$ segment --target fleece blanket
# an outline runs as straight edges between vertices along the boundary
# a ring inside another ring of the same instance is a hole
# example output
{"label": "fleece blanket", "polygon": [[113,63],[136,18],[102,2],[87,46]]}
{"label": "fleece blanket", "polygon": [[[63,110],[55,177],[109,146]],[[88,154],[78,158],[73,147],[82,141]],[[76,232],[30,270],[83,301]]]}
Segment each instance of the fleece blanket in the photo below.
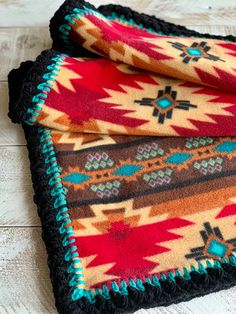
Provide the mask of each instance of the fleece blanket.
{"label": "fleece blanket", "polygon": [[116,313],[133,312],[138,309],[175,303],[235,285],[236,281],[236,84],[236,39],[232,36],[225,37],[202,34],[117,6],[103,6],[98,9],[82,1],[66,1],[52,19],[50,28],[53,40],[53,49],[43,52],[34,62],[28,61],[9,74],[9,115],[13,122],[21,123],[25,131],[28,147],[36,202],[41,220],[57,307],[60,313]]}

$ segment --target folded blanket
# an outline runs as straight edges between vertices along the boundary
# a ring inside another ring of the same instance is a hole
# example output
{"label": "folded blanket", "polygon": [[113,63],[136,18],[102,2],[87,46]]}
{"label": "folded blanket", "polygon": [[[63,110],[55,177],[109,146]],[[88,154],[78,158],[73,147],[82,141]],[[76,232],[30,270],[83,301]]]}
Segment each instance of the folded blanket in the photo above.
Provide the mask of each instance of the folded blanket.
{"label": "folded blanket", "polygon": [[232,286],[236,283],[236,121],[236,45],[234,36],[223,37],[197,33],[175,25],[117,6],[104,6],[97,9],[82,1],[71,1],[62,6],[51,21],[51,30],[54,50],[44,51],[35,62],[28,61],[9,74],[10,116],[13,122],[22,123],[27,139],[36,202],[41,220],[57,307],[60,313],[117,313],[132,312],[140,308],[171,304]]}

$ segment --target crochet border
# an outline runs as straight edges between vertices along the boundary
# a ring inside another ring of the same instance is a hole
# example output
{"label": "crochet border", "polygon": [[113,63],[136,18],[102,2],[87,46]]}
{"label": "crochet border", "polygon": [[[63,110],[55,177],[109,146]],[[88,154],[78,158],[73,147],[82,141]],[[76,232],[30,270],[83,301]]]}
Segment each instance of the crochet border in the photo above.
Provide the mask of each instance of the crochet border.
{"label": "crochet border", "polygon": [[86,313],[90,314],[101,313],[129,313],[139,309],[157,306],[166,306],[223,289],[228,288],[236,284],[236,258],[232,254],[228,260],[222,258],[222,262],[214,261],[214,264],[207,262],[207,269],[199,262],[199,270],[193,267],[189,270],[185,267],[183,274],[179,269],[174,274],[170,272],[167,276],[163,274],[159,277],[153,276],[144,282],[139,279],[130,281],[128,286],[123,280],[120,285],[113,281],[111,291],[104,285],[102,290],[97,289],[96,295],[89,291],[77,287],[83,283],[83,270],[81,266],[77,247],[75,243],[73,227],[67,225],[71,222],[69,215],[66,198],[66,193],[61,182],[60,175],[61,170],[58,165],[50,130],[46,128],[40,128],[23,125],[28,146],[32,177],[35,193],[35,202],[38,207],[38,213],[42,222],[43,236],[48,254],[48,261],[57,306],[59,313]]}
{"label": "crochet border", "polygon": [[82,0],[71,0],[68,4],[67,0],[59,9],[51,20],[50,23],[50,31],[53,42],[53,48],[62,51],[66,51],[71,54],[76,54],[76,56],[94,56],[94,54],[84,49],[83,47],[75,48],[70,40],[70,35],[71,27],[69,24],[75,24],[74,19],[78,19],[78,15],[83,16],[90,14],[97,16],[102,16],[112,20],[116,20],[122,23],[145,30],[149,32],[161,35],[174,36],[182,37],[183,36],[189,37],[204,38],[217,39],[227,41],[236,42],[236,37],[231,35],[226,36],[203,34],[189,29],[184,26],[178,25],[156,18],[157,17],[138,13],[127,7],[123,7],[119,5],[113,5],[113,4],[101,6],[97,9],[94,6],[87,2]]}
{"label": "crochet border", "polygon": [[52,50],[45,50],[38,56],[34,62],[30,61],[22,62],[18,69],[14,69],[8,74],[9,90],[9,113],[8,115],[14,123],[19,123],[23,122],[33,126],[36,122],[36,119],[40,116],[40,112],[46,100],[54,82],[59,72],[60,67],[67,56]]}

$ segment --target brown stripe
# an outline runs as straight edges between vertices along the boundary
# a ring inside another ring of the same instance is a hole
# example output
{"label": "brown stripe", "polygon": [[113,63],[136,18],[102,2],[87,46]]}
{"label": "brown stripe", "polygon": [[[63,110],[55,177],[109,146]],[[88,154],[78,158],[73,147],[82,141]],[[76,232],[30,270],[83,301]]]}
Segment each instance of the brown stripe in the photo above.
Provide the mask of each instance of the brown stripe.
{"label": "brown stripe", "polygon": [[124,213],[125,212],[125,208],[115,208],[117,209],[104,210],[102,211],[104,214],[105,215],[115,214]]}
{"label": "brown stripe", "polygon": [[155,204],[162,204],[172,200],[176,200],[208,192],[215,191],[221,191],[228,187],[234,187],[235,191],[235,197],[236,195],[236,175],[230,177],[218,178],[208,181],[198,183],[183,187],[183,188],[174,189],[169,191],[167,190],[156,194],[144,195],[140,197],[135,197],[133,208],[137,209]]}
{"label": "brown stripe", "polygon": [[167,202],[163,203],[165,204],[154,205],[150,211],[150,216],[154,216],[165,213],[168,213],[168,217],[188,215],[194,213],[211,209],[216,208],[221,208],[232,203],[229,199],[236,196],[236,187],[229,187],[227,188],[223,188],[219,190],[211,191],[200,194],[195,195],[188,197]]}

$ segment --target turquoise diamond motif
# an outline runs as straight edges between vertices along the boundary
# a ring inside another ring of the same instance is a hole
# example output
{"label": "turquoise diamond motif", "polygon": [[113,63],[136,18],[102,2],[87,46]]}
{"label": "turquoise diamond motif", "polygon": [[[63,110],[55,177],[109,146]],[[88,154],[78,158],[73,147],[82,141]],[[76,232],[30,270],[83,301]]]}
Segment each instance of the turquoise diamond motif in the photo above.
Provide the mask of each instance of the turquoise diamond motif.
{"label": "turquoise diamond motif", "polygon": [[167,97],[162,97],[164,98],[161,98],[156,101],[156,105],[158,105],[161,109],[165,109],[171,106],[172,106],[173,102]]}
{"label": "turquoise diamond motif", "polygon": [[232,153],[233,152],[236,150],[236,142],[233,142],[227,141],[225,142],[224,142],[220,144],[215,147],[215,151],[220,152]]}
{"label": "turquoise diamond motif", "polygon": [[203,56],[203,54],[201,50],[196,48],[188,48],[186,49],[189,55],[194,57],[198,57]]}
{"label": "turquoise diamond motif", "polygon": [[219,257],[224,257],[226,253],[228,248],[227,245],[220,242],[215,239],[211,239],[211,241],[210,242],[207,250],[209,254]]}
{"label": "turquoise diamond motif", "polygon": [[84,182],[90,179],[90,176],[84,175],[86,174],[78,173],[75,172],[68,175],[63,178],[63,181],[72,183],[79,184]]}
{"label": "turquoise diamond motif", "polygon": [[178,153],[175,153],[170,156],[166,159],[165,158],[165,162],[173,164],[182,164],[186,161],[192,157],[192,154],[186,153],[182,153],[176,152]]}
{"label": "turquoise diamond motif", "polygon": [[123,176],[131,176],[143,168],[143,166],[128,164],[126,165],[124,165],[119,168],[113,172],[113,174]]}

